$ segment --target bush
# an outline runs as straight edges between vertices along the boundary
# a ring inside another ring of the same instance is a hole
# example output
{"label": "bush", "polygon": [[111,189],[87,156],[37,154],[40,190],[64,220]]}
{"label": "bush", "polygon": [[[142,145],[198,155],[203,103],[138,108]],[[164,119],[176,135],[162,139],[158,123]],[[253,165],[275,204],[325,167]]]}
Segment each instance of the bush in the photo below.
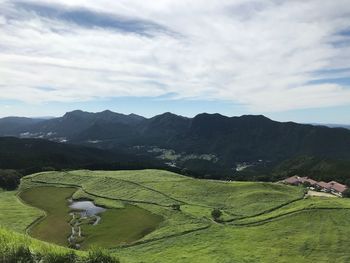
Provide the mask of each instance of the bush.
{"label": "bush", "polygon": [[15,246],[13,247],[9,246],[4,249],[6,250],[1,252],[2,255],[0,259],[0,262],[7,262],[26,263],[34,263],[35,261],[33,256],[31,252],[28,247],[24,245],[19,245],[21,246]]}
{"label": "bush", "polygon": [[16,260],[15,262],[22,263],[30,263],[34,262],[34,259],[32,254],[28,247],[23,245],[19,247],[16,250],[15,256]]}
{"label": "bush", "polygon": [[119,260],[110,255],[107,251],[99,249],[94,249],[90,251],[89,251],[88,255],[85,261],[83,262],[90,263],[119,263]]}
{"label": "bush", "polygon": [[21,174],[14,170],[0,170],[0,188],[2,188],[6,190],[15,190],[18,186],[20,182]]}
{"label": "bush", "polygon": [[343,197],[350,198],[350,188],[349,188],[343,192],[342,195]]}
{"label": "bush", "polygon": [[40,262],[51,263],[73,263],[77,262],[77,258],[78,259],[75,253],[73,252],[62,254],[52,253],[48,252],[42,257],[42,261]]}
{"label": "bush", "polygon": [[216,208],[212,210],[211,214],[213,218],[215,221],[219,221],[221,216],[222,216],[222,212],[218,209]]}
{"label": "bush", "polygon": [[181,211],[180,205],[178,204],[173,204],[172,207],[173,210],[177,211]]}

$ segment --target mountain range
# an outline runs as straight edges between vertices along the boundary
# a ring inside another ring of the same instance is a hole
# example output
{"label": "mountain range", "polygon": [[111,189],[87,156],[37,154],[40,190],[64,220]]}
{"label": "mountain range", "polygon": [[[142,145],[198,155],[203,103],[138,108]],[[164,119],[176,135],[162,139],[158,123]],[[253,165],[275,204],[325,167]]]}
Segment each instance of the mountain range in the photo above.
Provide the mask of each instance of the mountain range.
{"label": "mountain range", "polygon": [[350,129],[350,125],[340,124],[316,124],[314,125],[326,126],[332,128],[343,128]]}
{"label": "mountain range", "polygon": [[[346,171],[350,158],[350,130],[343,128],[330,128],[325,126],[302,124],[291,122],[278,122],[261,115],[245,115],[238,117],[229,117],[218,114],[209,114],[205,113],[189,118],[173,114],[168,112],[151,118],[147,118],[133,114],[126,115],[109,111],[94,113],[77,110],[67,113],[60,118],[44,119],[9,117],[0,119],[0,136],[13,136],[21,138],[38,138],[68,144],[98,148],[105,151],[122,151],[129,156],[141,156],[160,161],[169,166],[191,171],[200,175],[212,178],[222,178],[267,180],[276,179],[296,173],[304,174],[311,171],[317,179],[330,179],[337,178],[344,182],[350,175]],[[342,165],[333,165],[335,163]]]}

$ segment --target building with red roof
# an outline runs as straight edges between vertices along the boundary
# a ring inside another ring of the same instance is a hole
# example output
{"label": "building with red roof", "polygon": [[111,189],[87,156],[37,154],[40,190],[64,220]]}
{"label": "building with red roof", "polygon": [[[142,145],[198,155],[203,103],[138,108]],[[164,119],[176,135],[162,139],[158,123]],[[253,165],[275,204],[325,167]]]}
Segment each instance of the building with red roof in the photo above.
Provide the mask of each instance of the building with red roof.
{"label": "building with red roof", "polygon": [[329,183],[322,181],[316,181],[307,177],[292,176],[282,181],[284,183],[292,185],[299,185],[303,184],[307,182],[313,187],[321,191],[328,192],[330,192],[336,195],[341,196],[344,191],[348,189],[348,187],[335,181],[327,182]]}
{"label": "building with red roof", "polygon": [[328,183],[321,181],[319,182],[318,183],[317,181],[316,186],[320,188],[321,190],[330,191],[331,188],[329,183]]}
{"label": "building with red roof", "polygon": [[297,185],[301,184],[301,181],[299,176],[294,176],[287,178],[284,180],[283,181],[284,183],[293,185]]}
{"label": "building with red roof", "polygon": [[339,183],[335,181],[332,181],[328,183],[330,186],[331,191],[338,194],[342,194],[346,189],[347,191],[347,186]]}

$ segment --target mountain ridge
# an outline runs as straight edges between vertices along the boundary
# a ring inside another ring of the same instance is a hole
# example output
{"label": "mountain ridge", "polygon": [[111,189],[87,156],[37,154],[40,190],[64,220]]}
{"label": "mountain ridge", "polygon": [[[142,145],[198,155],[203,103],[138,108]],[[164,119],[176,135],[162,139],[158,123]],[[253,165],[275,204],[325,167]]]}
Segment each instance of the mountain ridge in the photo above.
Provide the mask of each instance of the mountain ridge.
{"label": "mountain ridge", "polygon": [[[63,117],[33,122],[23,118],[25,124],[17,125],[10,129],[11,124],[0,119],[0,135],[10,135],[19,137],[40,138],[61,142],[66,142],[108,150],[122,149],[131,154],[149,156],[162,160],[170,165],[203,173],[208,172],[217,176],[228,175],[241,176],[256,167],[265,167],[269,173],[276,167],[282,163],[290,164],[295,166],[295,162],[289,160],[303,156],[309,156],[316,159],[345,160],[350,160],[350,131],[342,128],[332,128],[292,122],[280,122],[272,120],[262,115],[246,115],[229,117],[216,113],[212,114],[202,113],[191,118],[178,115],[168,112],[147,118],[134,114],[127,115],[113,112],[108,110],[94,113],[77,110],[66,113]],[[236,171],[236,167],[248,167],[244,173]]]}

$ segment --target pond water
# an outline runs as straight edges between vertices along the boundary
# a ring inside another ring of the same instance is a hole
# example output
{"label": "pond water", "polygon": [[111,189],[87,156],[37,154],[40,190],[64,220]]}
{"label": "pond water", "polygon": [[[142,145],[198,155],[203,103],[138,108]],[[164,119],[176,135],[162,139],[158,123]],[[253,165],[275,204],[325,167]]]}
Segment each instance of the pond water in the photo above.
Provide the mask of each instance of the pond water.
{"label": "pond water", "polygon": [[83,217],[87,217],[94,216],[101,213],[106,211],[106,209],[95,205],[93,202],[89,201],[72,201],[68,208],[70,208],[74,210],[81,210],[81,216]]}
{"label": "pond water", "polygon": [[[69,199],[69,208],[73,211],[69,214],[72,216],[72,220],[70,221],[71,227],[71,234],[68,238],[68,241],[71,247],[80,248],[80,244],[76,241],[82,240],[82,226],[87,223],[95,226],[100,223],[101,217],[98,215],[106,211],[106,209],[95,205],[92,201],[74,201],[71,199]],[[89,220],[85,223],[84,220]]]}

